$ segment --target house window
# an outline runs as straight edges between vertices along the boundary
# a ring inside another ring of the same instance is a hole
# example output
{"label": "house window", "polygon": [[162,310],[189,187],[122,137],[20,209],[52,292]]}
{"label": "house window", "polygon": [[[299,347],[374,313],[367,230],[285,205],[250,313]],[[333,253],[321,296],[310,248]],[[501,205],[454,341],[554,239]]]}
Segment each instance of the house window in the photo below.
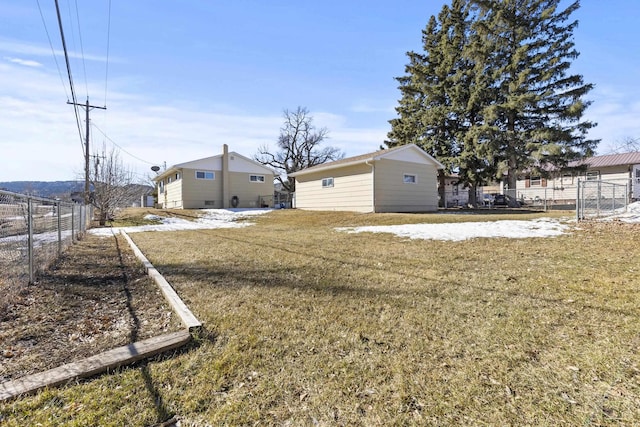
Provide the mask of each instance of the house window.
{"label": "house window", "polygon": [[263,175],[250,175],[250,182],[263,183],[265,182],[265,176]]}
{"label": "house window", "polygon": [[595,181],[599,180],[600,175],[599,171],[590,171],[586,173],[586,180],[589,181]]}
{"label": "house window", "polygon": [[160,194],[164,193],[164,181],[159,181],[158,186],[159,188],[159,192]]}
{"label": "house window", "polygon": [[540,186],[542,181],[540,176],[532,176],[530,179],[530,185],[533,186]]}
{"label": "house window", "polygon": [[334,186],[334,180],[331,176],[331,178],[326,178],[322,179],[322,187],[325,188],[330,188]]}
{"label": "house window", "polygon": [[403,182],[405,183],[412,184],[416,184],[417,182],[417,175],[413,174],[404,174],[403,177]]}
{"label": "house window", "polygon": [[215,179],[215,175],[214,172],[196,171],[196,179],[213,180]]}
{"label": "house window", "polygon": [[562,185],[569,184],[573,184],[573,174],[571,173],[566,173],[562,175],[561,179],[561,183]]}
{"label": "house window", "polygon": [[168,184],[172,182],[173,181],[173,177],[171,175],[169,178],[168,176],[167,182]]}
{"label": "house window", "polygon": [[204,203],[205,206],[215,206],[215,201],[213,200],[205,200]]}
{"label": "house window", "polygon": [[180,180],[180,173],[176,173],[175,176],[175,180],[177,180],[175,181]]}

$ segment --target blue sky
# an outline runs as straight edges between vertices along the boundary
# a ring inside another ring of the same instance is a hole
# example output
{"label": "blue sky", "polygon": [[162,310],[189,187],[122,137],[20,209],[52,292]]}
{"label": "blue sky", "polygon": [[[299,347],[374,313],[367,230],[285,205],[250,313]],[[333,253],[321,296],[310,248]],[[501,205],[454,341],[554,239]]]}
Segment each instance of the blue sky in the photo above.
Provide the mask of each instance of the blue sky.
{"label": "blue sky", "polygon": [[[233,150],[251,158],[261,144],[275,147],[284,109],[308,107],[318,127],[328,127],[330,137],[326,143],[340,148],[349,156],[375,151],[384,141],[400,95],[394,77],[403,75],[407,51],[421,48],[421,32],[431,15],[439,13],[444,0],[347,1],[237,0],[232,1],[202,0],[178,1],[161,0],[111,1],[109,38],[109,0],[59,0],[77,97],[108,109],[91,111],[92,146],[118,144],[123,160],[142,178],[149,175],[151,164],[170,165],[222,153],[225,142]],[[53,0],[39,0],[42,16],[36,0],[0,0],[0,155],[2,159],[0,181],[31,180],[74,180],[83,176],[83,151],[72,108],[66,103],[70,95]],[[589,136],[603,139],[598,152],[606,153],[626,138],[640,138],[640,85],[640,57],[637,48],[640,3],[626,0],[585,0],[573,17],[581,22],[573,35],[580,55],[571,68],[597,87],[587,97],[593,101],[586,117],[599,123]],[[47,37],[49,32],[60,73]]]}

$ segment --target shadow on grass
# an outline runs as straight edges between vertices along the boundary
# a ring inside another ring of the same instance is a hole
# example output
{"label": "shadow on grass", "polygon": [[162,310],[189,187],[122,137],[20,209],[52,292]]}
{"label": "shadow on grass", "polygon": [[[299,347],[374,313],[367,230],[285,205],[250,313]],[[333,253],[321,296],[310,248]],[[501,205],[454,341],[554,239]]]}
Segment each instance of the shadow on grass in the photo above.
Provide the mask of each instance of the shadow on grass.
{"label": "shadow on grass", "polygon": [[[333,283],[329,284],[308,279],[309,272],[304,269],[293,266],[277,269],[246,269],[242,271],[243,275],[242,280],[238,282],[238,271],[211,267],[198,267],[190,266],[187,270],[183,264],[166,264],[158,263],[154,265],[162,274],[182,276],[188,281],[201,281],[216,278],[215,286],[238,288],[248,285],[271,287],[285,287],[293,289],[310,289],[321,294],[337,295],[341,294],[356,297],[388,295],[394,296],[403,294],[414,297],[417,291],[386,287],[384,289]],[[293,255],[305,255],[309,257],[326,261],[328,264],[347,265],[356,269],[365,269],[383,272],[396,271],[395,267],[403,267],[403,265],[386,258],[384,265],[376,266],[367,261],[345,261],[354,256],[350,251],[334,252],[329,256],[320,247],[315,251],[307,244],[281,244],[272,242],[264,243],[231,237],[227,235],[216,235],[216,239],[223,239],[243,245],[257,246],[270,251],[276,250]],[[520,297],[546,304],[565,304],[565,299],[545,296],[517,290],[505,289],[478,284],[449,281],[420,291],[424,296],[432,298],[444,298],[440,289],[447,287],[465,287],[484,292],[499,293],[509,297]],[[639,313],[626,310],[593,305],[585,301],[584,308],[609,313],[636,316]],[[398,276],[415,278],[421,280],[433,282],[433,278],[418,274],[411,274],[396,272]],[[591,296],[591,292],[575,290],[575,292]],[[303,277],[303,281],[291,277]]]}

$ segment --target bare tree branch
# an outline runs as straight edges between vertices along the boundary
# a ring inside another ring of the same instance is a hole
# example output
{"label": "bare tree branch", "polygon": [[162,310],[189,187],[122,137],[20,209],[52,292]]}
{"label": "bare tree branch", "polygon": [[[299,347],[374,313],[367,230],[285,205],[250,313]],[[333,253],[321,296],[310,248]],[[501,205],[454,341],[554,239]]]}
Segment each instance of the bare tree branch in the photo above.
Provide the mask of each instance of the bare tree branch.
{"label": "bare tree branch", "polygon": [[285,190],[289,192],[295,192],[295,180],[287,175],[291,173],[313,166],[343,158],[345,154],[335,147],[328,147],[320,148],[319,146],[329,136],[326,128],[316,129],[312,123],[313,119],[306,108],[300,106],[294,111],[284,110],[283,116],[284,120],[277,142],[278,151],[274,153],[265,145],[260,147],[254,159],[264,165],[274,168],[277,173],[276,179],[280,182]]}
{"label": "bare tree branch", "polygon": [[93,170],[90,175],[91,183],[93,187],[93,192],[92,203],[99,213],[99,219],[100,225],[104,225],[109,218],[113,216],[118,208],[127,206],[140,195],[140,186],[134,183],[134,176],[132,171],[124,165],[117,150],[113,148],[108,152],[103,144],[102,153],[97,153],[92,156],[93,160]]}

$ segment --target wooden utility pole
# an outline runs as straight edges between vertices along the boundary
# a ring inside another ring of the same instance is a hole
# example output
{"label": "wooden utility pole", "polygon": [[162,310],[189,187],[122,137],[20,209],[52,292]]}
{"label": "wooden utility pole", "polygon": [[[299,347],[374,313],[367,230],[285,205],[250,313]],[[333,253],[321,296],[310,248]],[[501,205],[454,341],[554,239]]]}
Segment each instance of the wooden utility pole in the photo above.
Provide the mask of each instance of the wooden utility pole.
{"label": "wooden utility pole", "polygon": [[89,113],[91,109],[95,108],[102,109],[106,110],[106,106],[104,107],[90,105],[88,97],[87,96],[86,104],[81,104],[68,101],[67,100],[67,104],[75,105],[80,106],[85,108],[86,118],[85,143],[85,173],[84,196],[84,204],[88,206],[90,199],[90,181],[89,177],[90,151],[89,146],[90,136],[90,120]]}

